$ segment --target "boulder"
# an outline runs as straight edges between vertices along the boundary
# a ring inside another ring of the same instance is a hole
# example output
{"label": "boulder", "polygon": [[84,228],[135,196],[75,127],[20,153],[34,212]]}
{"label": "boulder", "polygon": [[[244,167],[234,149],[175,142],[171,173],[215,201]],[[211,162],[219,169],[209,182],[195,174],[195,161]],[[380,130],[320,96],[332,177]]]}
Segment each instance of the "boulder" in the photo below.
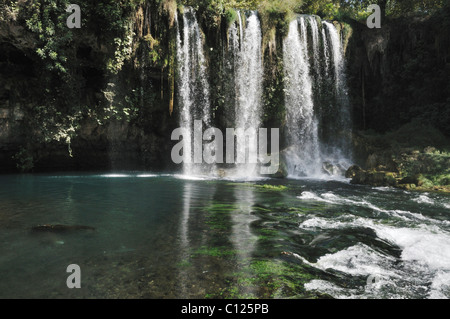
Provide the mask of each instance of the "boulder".
{"label": "boulder", "polygon": [[356,165],[353,165],[346,171],[345,176],[347,178],[352,178],[358,174],[359,173],[363,171],[363,170],[360,166]]}
{"label": "boulder", "polygon": [[386,186],[396,187],[398,184],[395,174],[391,172],[375,171],[366,171],[362,170],[354,170],[354,175],[352,178],[351,183],[354,184],[368,185],[377,187]]}

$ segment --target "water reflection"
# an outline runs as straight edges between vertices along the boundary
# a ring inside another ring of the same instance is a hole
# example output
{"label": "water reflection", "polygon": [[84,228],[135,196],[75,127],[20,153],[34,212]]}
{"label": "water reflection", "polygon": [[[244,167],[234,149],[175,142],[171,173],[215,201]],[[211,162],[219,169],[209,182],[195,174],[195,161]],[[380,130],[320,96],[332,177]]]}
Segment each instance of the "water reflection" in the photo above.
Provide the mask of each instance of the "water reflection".
{"label": "water reflection", "polygon": [[[190,251],[190,244],[188,236],[189,226],[189,221],[191,208],[192,192],[193,183],[187,182],[184,185],[182,196],[183,200],[183,207],[182,211],[180,215],[180,227],[179,231],[180,243],[180,258],[179,264],[186,263],[189,257]],[[188,296],[188,288],[186,284],[186,279],[188,276],[188,272],[186,268],[180,267],[178,274],[178,280],[180,283],[180,292],[181,296]]]}
{"label": "water reflection", "polygon": [[[381,296],[385,297],[402,296],[425,298],[431,296],[449,296],[447,288],[450,269],[448,196],[404,192],[400,190],[363,188],[336,182],[310,181],[283,181],[288,187],[283,192],[261,183],[242,183],[214,180],[187,180],[169,176],[138,177],[134,175],[119,178],[96,175],[64,176],[0,176],[0,298],[188,298],[256,296],[273,296],[274,289],[279,289],[281,296],[293,296],[305,290],[299,280],[305,280],[305,289],[326,292],[338,297]],[[362,272],[366,265],[379,267],[376,273],[393,274],[391,282],[396,285],[381,293],[356,290],[367,278],[368,272]],[[84,225],[96,228],[94,232],[51,233],[33,234],[29,227],[40,224]],[[78,263],[82,270],[82,290],[68,290],[65,284],[67,264]],[[412,277],[422,278],[421,287],[411,281]],[[264,181],[265,184],[279,185],[280,181]],[[338,287],[339,291],[328,289],[329,285]],[[267,287],[280,279],[277,286]],[[285,276],[286,269],[292,272]],[[291,263],[288,268],[283,262]]]}
{"label": "water reflection", "polygon": [[[247,264],[252,256],[254,251],[254,247],[257,240],[257,237],[252,233],[250,228],[251,222],[257,219],[251,215],[253,206],[255,203],[255,197],[254,190],[250,187],[235,187],[234,194],[237,210],[236,214],[232,214],[233,228],[231,239],[235,247],[237,254],[242,264]],[[250,291],[246,291],[246,293],[255,293],[251,289]]]}

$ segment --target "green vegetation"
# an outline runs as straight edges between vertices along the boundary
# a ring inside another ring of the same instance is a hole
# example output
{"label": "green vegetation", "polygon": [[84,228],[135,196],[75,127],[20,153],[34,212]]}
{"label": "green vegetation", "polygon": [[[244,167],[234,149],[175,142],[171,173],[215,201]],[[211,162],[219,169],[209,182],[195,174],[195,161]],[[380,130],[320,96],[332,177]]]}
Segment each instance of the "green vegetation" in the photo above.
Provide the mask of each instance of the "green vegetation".
{"label": "green vegetation", "polygon": [[265,15],[274,20],[269,23],[277,24],[278,18],[283,18],[288,16],[293,12],[298,13],[315,14],[328,19],[350,18],[358,20],[365,20],[372,13],[367,11],[368,6],[372,4],[378,4],[384,16],[394,17],[403,16],[411,14],[429,14],[443,7],[445,0],[426,0],[422,1],[416,0],[317,0],[202,0],[198,1],[186,0],[181,0],[180,3],[184,5],[188,5],[207,13],[207,15],[219,15],[231,8],[238,9],[255,10],[259,10],[262,15]]}
{"label": "green vegetation", "polygon": [[289,188],[288,187],[284,185],[280,185],[262,184],[264,185],[249,183],[230,183],[227,185],[231,185],[239,187],[250,187],[255,188],[262,191],[285,191]]}
{"label": "green vegetation", "polygon": [[267,190],[278,191],[284,191],[288,189],[286,186],[282,185],[272,185],[266,184],[264,185],[254,185],[257,187],[261,189]]}
{"label": "green vegetation", "polygon": [[[14,160],[23,171],[33,170],[41,156],[43,147],[66,149],[68,159],[78,152],[72,148],[84,124],[90,121],[104,127],[113,122],[125,123],[163,136],[158,119],[178,111],[174,108],[176,76],[176,39],[175,16],[186,4],[194,7],[206,39],[206,46],[213,48],[223,45],[227,27],[237,19],[237,10],[258,10],[262,22],[264,59],[264,126],[269,127],[283,127],[285,120],[282,54],[282,39],[295,13],[316,14],[325,19],[340,19],[346,42],[353,30],[355,19],[362,23],[367,16],[366,8],[371,3],[378,3],[389,20],[409,15],[430,17],[423,32],[409,52],[401,52],[405,44],[395,40],[388,52],[394,52],[388,75],[382,81],[378,74],[372,74],[373,83],[367,83],[366,103],[364,116],[359,114],[362,97],[353,93],[357,127],[385,132],[399,127],[415,119],[429,123],[450,136],[449,96],[442,92],[449,92],[445,62],[448,43],[447,31],[450,24],[450,7],[441,0],[364,1],[312,0],[123,0],[78,1],[82,12],[82,29],[68,29],[66,24],[68,0],[17,1],[7,0],[1,2],[0,21],[20,26],[33,40],[33,47],[16,49],[28,60],[29,81],[24,84],[31,92],[19,95],[24,96],[21,106],[24,116],[21,128],[27,142],[17,147]],[[227,79],[223,69],[223,50],[207,50],[207,59],[211,69],[210,80],[212,102],[217,122],[223,121],[226,104],[234,99],[226,94]],[[356,74],[350,91],[360,91],[360,78]],[[408,30],[409,21],[398,24]],[[164,117],[165,128],[172,124]],[[441,34],[436,39],[426,34]],[[444,181],[444,177],[429,179]],[[400,32],[396,39],[404,38]],[[398,60],[406,56],[405,61]]]}
{"label": "green vegetation", "polygon": [[361,182],[379,186],[386,185],[419,190],[437,190],[446,192],[450,191],[449,183],[450,165],[450,140],[437,129],[431,126],[415,120],[394,131],[383,134],[369,133],[355,137],[359,150],[363,149],[368,156],[366,163],[367,172],[362,172],[358,178]]}
{"label": "green vegetation", "polygon": [[240,271],[230,274],[226,288],[224,288],[217,292],[210,292],[204,297],[209,298],[242,299],[271,298],[329,298],[328,296],[307,292],[304,288],[304,284],[317,277],[308,273],[305,266],[281,260],[271,260],[261,259],[259,260],[254,260],[242,266]]}
{"label": "green vegetation", "polygon": [[203,256],[216,257],[220,258],[235,255],[236,252],[232,249],[230,249],[226,247],[220,246],[222,247],[215,247],[203,246],[193,252],[193,256],[199,256],[199,255]]}

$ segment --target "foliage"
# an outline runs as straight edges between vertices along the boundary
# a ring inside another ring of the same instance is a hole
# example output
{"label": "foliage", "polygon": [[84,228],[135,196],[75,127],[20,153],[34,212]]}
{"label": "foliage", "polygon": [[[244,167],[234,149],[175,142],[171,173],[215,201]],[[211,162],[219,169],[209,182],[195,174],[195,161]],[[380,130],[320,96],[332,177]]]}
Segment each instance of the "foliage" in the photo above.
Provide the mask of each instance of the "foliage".
{"label": "foliage", "polygon": [[21,147],[19,151],[13,156],[13,158],[16,162],[16,166],[19,171],[24,172],[28,172],[32,170],[34,166],[34,163],[33,156],[29,150],[29,149],[22,147]]}
{"label": "foliage", "polygon": [[[25,110],[24,125],[29,142],[13,157],[24,172],[33,168],[33,161],[40,160],[36,153],[39,146],[55,142],[67,145],[68,155],[72,156],[71,142],[76,135],[81,121],[84,117],[100,114],[96,109],[97,105],[85,105],[86,98],[82,96],[83,87],[87,86],[86,82],[91,80],[84,75],[89,69],[80,64],[77,48],[84,45],[81,41],[93,34],[96,38],[113,48],[113,54],[106,63],[97,66],[98,72],[108,71],[112,74],[117,74],[123,67],[126,61],[130,60],[132,52],[133,34],[131,27],[131,15],[138,5],[145,2],[136,0],[126,1],[103,0],[95,2],[84,0],[77,3],[81,6],[82,29],[69,29],[66,24],[68,14],[65,10],[71,2],[67,0],[44,0],[40,1],[4,1],[1,6],[6,9],[2,14],[2,19],[7,19],[23,26],[35,36],[35,55],[31,57],[35,63],[36,76],[40,87],[39,96],[34,96],[32,105]],[[136,91],[131,91],[119,105],[124,118],[133,118],[135,114]]]}
{"label": "foliage", "polygon": [[339,5],[338,1],[334,0],[321,0],[317,1],[313,0],[305,0],[301,8],[301,12],[306,13],[318,15],[326,19],[331,19],[337,15],[339,10]]}
{"label": "foliage", "polygon": [[[448,27],[450,23],[450,11],[447,6],[426,19],[397,18],[389,29],[381,30],[381,32],[389,32],[389,40],[384,51],[387,59],[379,52],[375,51],[368,54],[380,59],[380,63],[366,72],[366,127],[382,132],[395,129],[415,119],[422,123],[434,126],[450,137],[450,88],[448,79],[449,71],[446,62],[449,58],[447,47],[449,46]],[[357,87],[362,79],[358,78],[350,86]]]}
{"label": "foliage", "polygon": [[[0,2],[0,21],[13,21],[27,30],[35,37],[35,46],[31,54],[39,95],[33,97],[33,101],[25,111],[24,124],[30,141],[18,154],[16,158],[22,168],[31,168],[37,156],[33,153],[39,146],[55,142],[66,145],[71,156],[71,142],[76,137],[82,120],[91,118],[104,125],[110,118],[131,122],[135,121],[144,127],[157,127],[159,123],[151,123],[152,115],[167,99],[167,90],[173,97],[175,72],[175,34],[174,21],[177,8],[181,10],[181,5],[189,5],[195,8],[206,36],[207,45],[220,45],[225,29],[238,18],[235,9],[258,10],[262,20],[265,54],[264,99],[264,122],[269,126],[282,127],[284,115],[282,59],[280,53],[281,37],[286,34],[289,23],[296,13],[311,13],[327,18],[345,18],[362,19],[367,16],[366,8],[370,2],[382,4],[388,16],[395,17],[410,13],[435,14],[436,26],[428,29],[428,34],[433,34],[449,25],[448,9],[435,11],[443,6],[443,0],[399,0],[395,1],[377,0],[340,0],[177,0],[120,0],[78,1],[82,11],[82,29],[68,29],[66,25],[68,0],[15,1],[5,0]],[[406,123],[413,117],[429,121],[450,135],[449,105],[450,99],[440,92],[448,92],[447,70],[438,63],[428,38],[422,38],[410,54],[414,57],[398,65],[385,82],[378,95],[372,97],[375,102],[372,126],[385,122],[385,129],[392,128],[397,122]],[[215,109],[226,104],[227,99],[219,69],[222,51],[215,50],[207,53],[210,69],[218,71],[210,77]],[[78,49],[93,38],[102,52],[94,59],[87,61],[80,59]],[[145,19],[152,20],[138,36],[135,23],[137,9],[146,8]],[[142,78],[130,78],[138,68],[143,74]],[[98,76],[91,78],[90,69],[94,69]],[[85,96],[87,90],[91,90],[89,99]],[[116,87],[108,87],[106,83],[114,83]],[[444,41],[438,44],[445,48],[446,44]],[[95,91],[92,87],[97,78],[100,83],[95,83]],[[393,120],[384,121],[387,116]]]}
{"label": "foliage", "polygon": [[259,5],[259,10],[261,17],[263,28],[263,33],[267,33],[269,30],[274,29],[280,30],[283,34],[287,34],[290,21],[293,19],[294,12],[298,10],[301,2],[297,0],[265,0]]}
{"label": "foliage", "polygon": [[442,7],[445,1],[446,0],[339,0],[340,14],[359,20],[365,19],[372,13],[367,11],[368,6],[372,4],[379,4],[383,16],[397,17],[417,13],[429,14]]}

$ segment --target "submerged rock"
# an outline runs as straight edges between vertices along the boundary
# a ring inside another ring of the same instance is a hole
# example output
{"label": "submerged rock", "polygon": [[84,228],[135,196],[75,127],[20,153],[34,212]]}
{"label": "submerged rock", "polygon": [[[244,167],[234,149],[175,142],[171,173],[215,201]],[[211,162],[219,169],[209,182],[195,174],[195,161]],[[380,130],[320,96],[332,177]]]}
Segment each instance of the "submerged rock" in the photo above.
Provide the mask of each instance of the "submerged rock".
{"label": "submerged rock", "polygon": [[85,230],[94,231],[95,231],[95,228],[93,227],[81,225],[51,225],[45,224],[47,225],[38,225],[31,228],[32,233],[33,232],[43,232],[62,233]]}

